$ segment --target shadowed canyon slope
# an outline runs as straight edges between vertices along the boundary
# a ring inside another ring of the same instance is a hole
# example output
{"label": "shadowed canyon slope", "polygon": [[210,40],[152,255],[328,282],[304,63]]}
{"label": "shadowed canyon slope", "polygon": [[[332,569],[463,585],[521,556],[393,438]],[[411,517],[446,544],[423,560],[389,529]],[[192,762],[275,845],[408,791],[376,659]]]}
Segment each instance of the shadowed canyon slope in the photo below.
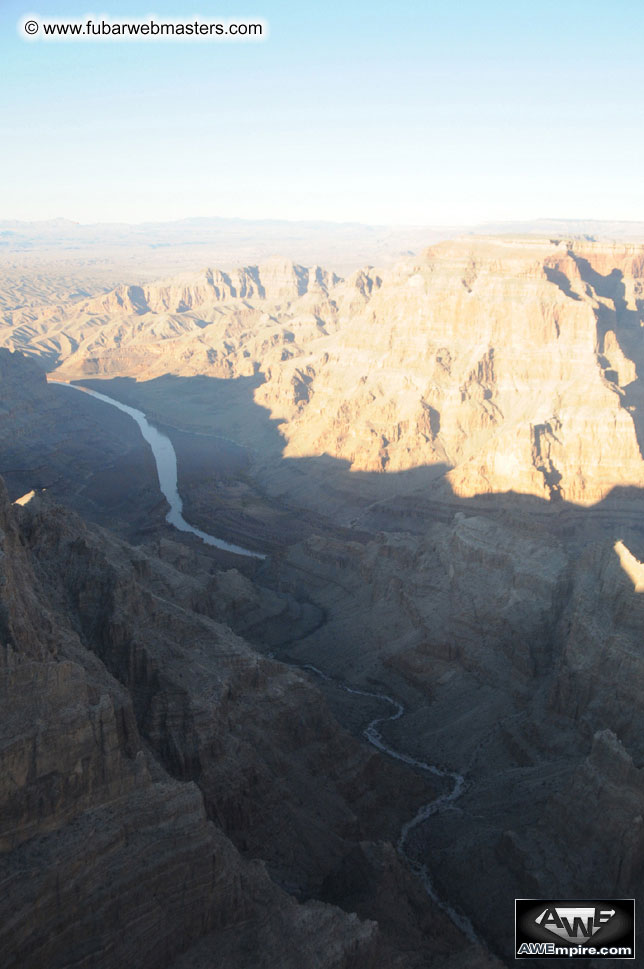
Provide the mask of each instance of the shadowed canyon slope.
{"label": "shadowed canyon slope", "polygon": [[222,378],[259,377],[255,398],[281,426],[285,458],[325,454],[348,461],[352,471],[396,471],[432,466],[450,491],[462,497],[509,490],[589,505],[603,499],[614,485],[642,485],[644,468],[638,442],[640,329],[644,256],[642,248],[558,243],[465,241],[438,245],[419,259],[383,272],[366,269],[342,281],[334,273],[277,262],[228,274],[212,270],[141,287],[127,287],[71,305],[8,311],[0,336],[4,345],[35,355],[60,378],[131,376],[142,382],[168,374]]}
{"label": "shadowed canyon slope", "polygon": [[[270,876],[253,895],[270,912],[339,942],[338,967],[353,945],[366,965],[441,965],[451,922],[422,927],[422,914],[441,919],[392,849],[372,842],[391,838],[427,797],[423,776],[370,755],[339,728],[318,696],[321,689],[335,717],[355,735],[380,711],[377,701],[348,695],[342,684],[399,697],[407,711],[381,728],[387,742],[406,755],[464,775],[463,794],[414,829],[405,854],[430,871],[438,897],[468,914],[477,932],[504,961],[511,960],[513,897],[644,897],[643,609],[644,569],[642,406],[644,249],[636,246],[482,239],[442,243],[388,270],[365,269],[349,278],[280,261],[228,273],[211,270],[53,306],[6,310],[0,342],[32,358],[0,351],[0,438],[11,497],[45,486],[57,501],[139,543],[136,548],[57,509],[45,497],[8,511],[9,563],[27,558],[35,581],[23,581],[15,602],[36,594],[81,641],[82,668],[108,680],[125,708],[120,735],[176,784],[198,784],[207,824],[230,841],[231,871],[261,857]],[[142,410],[171,437],[178,455],[180,487],[188,520],[228,540],[252,542],[269,555],[264,565],[231,562],[171,533],[147,448],[115,409],[45,382],[45,369],[56,380],[78,379]],[[487,958],[459,935],[449,965],[470,967]],[[331,674],[309,686],[274,657]],[[223,702],[231,664],[243,668],[243,687]],[[217,929],[205,914],[199,930],[187,927],[184,948]],[[30,663],[32,605],[21,613]],[[225,767],[241,756],[243,785]],[[273,951],[286,922],[270,922]],[[293,740],[303,715],[304,750]],[[196,670],[218,676],[216,688]],[[238,950],[229,964],[245,965]]]}
{"label": "shadowed canyon slope", "polygon": [[[209,574],[183,555],[184,573],[141,547],[134,549],[40,497],[11,507],[0,484],[2,756],[2,965],[29,969],[45,965],[162,967],[355,967],[453,965],[454,954],[481,968],[495,964],[476,946],[472,946],[432,904],[386,843],[368,843],[369,834],[395,835],[397,809],[429,796],[427,784],[364,749],[337,727],[316,690],[301,676],[278,663],[263,659],[217,618],[228,610],[239,623],[254,601],[252,586],[235,572]],[[346,858],[362,853],[362,899],[347,913],[329,902],[342,899]],[[332,877],[336,890],[322,887]]]}

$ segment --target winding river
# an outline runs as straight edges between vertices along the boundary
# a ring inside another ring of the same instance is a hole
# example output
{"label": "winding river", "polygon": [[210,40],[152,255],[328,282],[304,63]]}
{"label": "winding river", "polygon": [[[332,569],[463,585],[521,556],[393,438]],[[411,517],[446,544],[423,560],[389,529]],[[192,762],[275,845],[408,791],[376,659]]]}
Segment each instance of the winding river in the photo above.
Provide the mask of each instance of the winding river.
{"label": "winding river", "polygon": [[433,885],[427,865],[418,861],[409,850],[408,843],[411,832],[433,815],[449,808],[465,791],[465,779],[462,774],[445,770],[415,758],[390,746],[383,738],[379,728],[381,724],[398,720],[405,714],[404,706],[397,700],[387,694],[364,691],[347,685],[310,664],[299,667],[311,672],[347,693],[380,700],[392,708],[392,712],[372,719],[362,733],[369,743],[385,754],[413,768],[421,770],[448,781],[451,786],[448,791],[422,806],[413,817],[403,825],[397,843],[397,849],[421,880],[429,897],[440,907],[471,942],[482,944],[470,920],[465,915],[448,904],[439,897]]}
{"label": "winding river", "polygon": [[165,519],[179,531],[188,532],[195,535],[207,544],[237,555],[264,560],[265,555],[219,539],[189,524],[182,515],[183,503],[178,491],[176,454],[171,440],[150,423],[143,412],[100,393],[87,388],[50,379],[50,383],[89,395],[129,415],[138,425],[145,440],[151,447],[156,464],[160,488],[171,507]]}
{"label": "winding river", "polygon": [[[463,932],[471,942],[481,943],[469,919],[440,898],[436,892],[427,867],[413,856],[408,844],[411,833],[433,815],[445,810],[465,792],[465,780],[462,774],[442,769],[397,750],[385,741],[380,730],[382,724],[400,719],[404,714],[404,706],[397,700],[387,694],[371,692],[352,687],[309,664],[298,667],[334,684],[346,693],[378,700],[386,704],[392,712],[372,719],[363,733],[369,743],[383,753],[412,768],[424,771],[448,782],[450,786],[447,791],[421,807],[414,816],[402,826],[396,848],[421,880],[428,895]],[[235,554],[265,560],[264,555],[221,540],[192,526],[183,518],[181,498],[178,491],[176,453],[169,438],[148,422],[144,413],[105,395],[87,388],[53,380],[51,383],[87,394],[128,414],[138,425],[144,438],[151,448],[156,462],[160,488],[170,505],[166,520],[180,531],[192,533],[208,544]]]}

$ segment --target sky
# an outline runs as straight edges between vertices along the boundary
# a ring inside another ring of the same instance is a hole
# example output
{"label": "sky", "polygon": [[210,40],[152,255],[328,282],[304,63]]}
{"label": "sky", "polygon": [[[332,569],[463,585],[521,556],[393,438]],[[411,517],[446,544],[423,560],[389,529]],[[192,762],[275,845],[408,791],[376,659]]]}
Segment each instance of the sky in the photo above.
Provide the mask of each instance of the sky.
{"label": "sky", "polygon": [[[0,219],[143,222],[201,216],[429,225],[468,225],[486,221],[556,218],[644,220],[644,59],[641,55],[644,4],[639,0],[541,0],[459,0],[360,0],[292,2],[288,0],[149,0],[92,4],[92,0],[0,0]],[[17,27],[26,15],[54,20],[87,19],[123,21],[154,16],[156,20],[262,20],[270,26],[268,38],[258,43],[174,42],[49,42],[25,39]]]}

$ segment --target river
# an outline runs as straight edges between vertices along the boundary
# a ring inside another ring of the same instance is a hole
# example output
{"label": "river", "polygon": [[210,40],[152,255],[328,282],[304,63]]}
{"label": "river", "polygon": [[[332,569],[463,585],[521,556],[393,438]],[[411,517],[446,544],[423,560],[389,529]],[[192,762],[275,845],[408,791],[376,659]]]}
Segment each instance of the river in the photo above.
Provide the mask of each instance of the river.
{"label": "river", "polygon": [[420,878],[428,895],[446,914],[471,942],[483,944],[467,916],[440,898],[433,884],[427,865],[414,857],[408,845],[409,838],[414,829],[421,825],[433,815],[448,809],[465,792],[465,779],[463,775],[417,759],[393,747],[385,741],[379,728],[382,723],[399,720],[405,713],[404,704],[387,694],[371,692],[352,687],[329,675],[311,664],[307,664],[299,668],[311,672],[347,693],[379,700],[388,705],[392,712],[371,720],[362,733],[369,743],[383,753],[408,766],[429,773],[448,782],[449,787],[447,791],[421,807],[411,819],[403,824],[397,843],[397,849]]}
{"label": "river", "polygon": [[262,554],[217,538],[199,529],[187,522],[183,516],[183,503],[178,490],[177,475],[177,459],[173,444],[169,438],[150,423],[143,412],[99,392],[83,387],[50,379],[50,383],[89,395],[126,413],[137,423],[146,442],[150,445],[156,464],[160,489],[171,507],[165,519],[177,530],[193,534],[207,544],[237,555],[263,560],[267,557]]}
{"label": "river", "polygon": [[[448,782],[449,790],[422,806],[413,817],[403,825],[396,847],[421,879],[427,893],[472,942],[481,943],[469,919],[439,897],[433,885],[427,866],[414,857],[408,846],[410,833],[433,815],[447,809],[465,792],[465,780],[462,774],[446,770],[417,759],[389,745],[384,739],[379,728],[383,723],[400,719],[404,714],[404,707],[399,701],[386,694],[369,692],[349,686],[323,672],[310,664],[299,667],[333,683],[347,693],[379,700],[389,706],[391,713],[373,719],[364,730],[364,735],[370,744],[383,753],[415,769],[422,770]],[[264,555],[221,540],[190,525],[182,516],[182,501],[178,491],[176,454],[169,438],[148,422],[144,413],[105,395],[87,388],[56,381],[49,382],[87,394],[128,414],[138,425],[144,438],[151,447],[156,463],[160,487],[171,507],[165,519],[180,531],[192,533],[208,544],[236,554],[265,560]]]}

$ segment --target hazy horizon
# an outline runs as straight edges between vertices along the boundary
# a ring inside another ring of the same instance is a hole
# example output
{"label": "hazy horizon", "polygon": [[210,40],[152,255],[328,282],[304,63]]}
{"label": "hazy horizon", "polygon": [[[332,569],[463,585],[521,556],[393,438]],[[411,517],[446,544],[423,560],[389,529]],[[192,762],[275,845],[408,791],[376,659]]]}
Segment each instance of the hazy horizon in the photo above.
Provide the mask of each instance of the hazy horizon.
{"label": "hazy horizon", "polygon": [[594,218],[590,216],[577,218],[551,215],[532,219],[492,219],[480,222],[467,221],[446,223],[400,222],[383,222],[353,219],[341,220],[318,218],[298,218],[274,217],[258,218],[230,215],[186,215],[174,218],[133,220],[119,219],[89,220],[73,219],[63,214],[46,218],[23,219],[19,218],[0,218],[0,226],[16,225],[37,226],[74,226],[85,228],[125,226],[129,228],[187,224],[226,222],[278,224],[309,226],[351,227],[356,226],[373,229],[391,228],[463,230],[493,230],[497,227],[532,226],[538,227],[558,224],[584,227],[592,225],[603,226],[644,226],[644,219]]}

